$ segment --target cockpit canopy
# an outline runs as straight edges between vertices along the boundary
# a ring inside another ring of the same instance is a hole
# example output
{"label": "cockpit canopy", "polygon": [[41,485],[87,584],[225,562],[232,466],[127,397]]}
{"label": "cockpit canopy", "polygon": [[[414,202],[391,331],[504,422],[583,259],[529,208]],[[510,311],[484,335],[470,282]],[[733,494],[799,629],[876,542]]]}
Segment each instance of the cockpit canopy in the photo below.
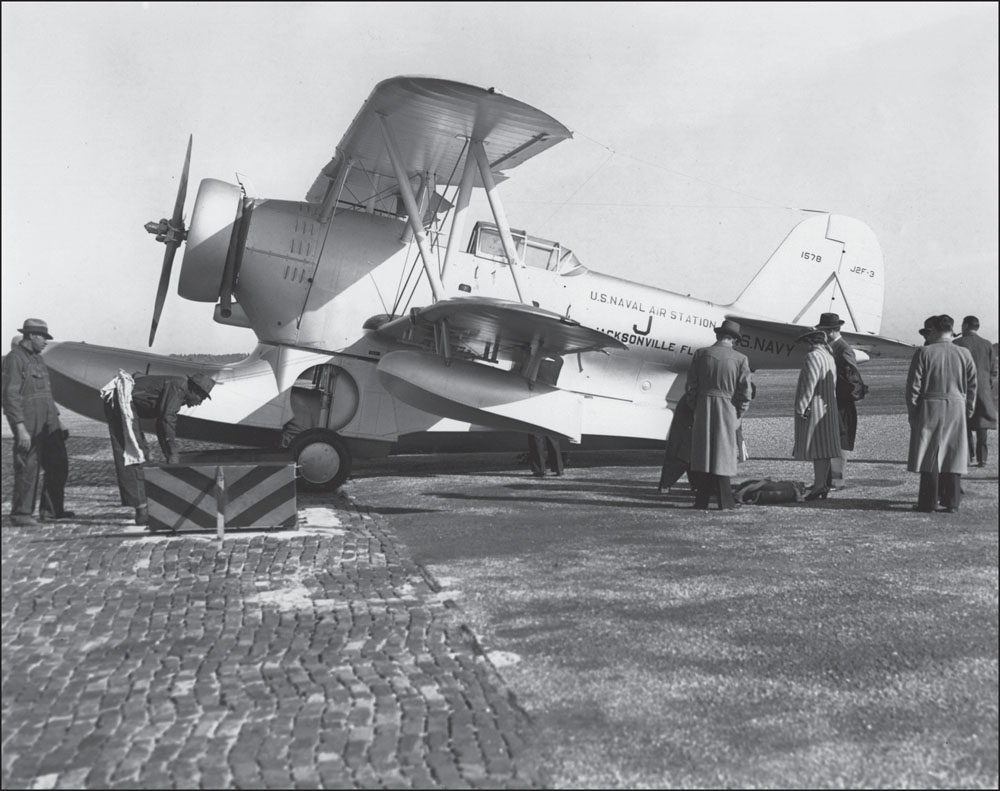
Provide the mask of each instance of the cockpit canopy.
{"label": "cockpit canopy", "polygon": [[[526,266],[558,273],[566,274],[583,266],[572,251],[555,242],[528,235],[524,231],[511,229],[511,233],[518,255]],[[507,263],[499,232],[496,225],[481,220],[474,227],[467,252],[478,257],[502,263]]]}

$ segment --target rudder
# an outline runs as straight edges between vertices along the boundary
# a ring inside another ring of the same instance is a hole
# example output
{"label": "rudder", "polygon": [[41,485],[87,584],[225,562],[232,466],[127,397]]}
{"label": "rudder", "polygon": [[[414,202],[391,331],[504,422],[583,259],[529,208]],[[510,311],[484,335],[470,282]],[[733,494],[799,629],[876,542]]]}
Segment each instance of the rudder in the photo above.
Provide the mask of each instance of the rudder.
{"label": "rudder", "polygon": [[861,221],[846,216],[821,214],[806,219],[796,225],[731,306],[734,312],[753,314],[790,324],[813,325],[823,312],[836,312],[845,322],[843,330],[879,334],[884,300],[884,268],[882,252],[874,232]]}

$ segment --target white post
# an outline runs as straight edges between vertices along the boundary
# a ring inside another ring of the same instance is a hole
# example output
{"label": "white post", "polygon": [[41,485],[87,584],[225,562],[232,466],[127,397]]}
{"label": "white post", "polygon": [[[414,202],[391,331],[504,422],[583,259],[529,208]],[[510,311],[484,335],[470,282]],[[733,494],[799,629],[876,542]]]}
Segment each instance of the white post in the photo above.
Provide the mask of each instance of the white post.
{"label": "white post", "polygon": [[220,542],[224,539],[225,516],[224,512],[226,507],[225,494],[225,480],[223,467],[218,464],[216,472],[216,487],[215,494],[216,498],[217,514],[216,526],[217,534],[217,538]]}

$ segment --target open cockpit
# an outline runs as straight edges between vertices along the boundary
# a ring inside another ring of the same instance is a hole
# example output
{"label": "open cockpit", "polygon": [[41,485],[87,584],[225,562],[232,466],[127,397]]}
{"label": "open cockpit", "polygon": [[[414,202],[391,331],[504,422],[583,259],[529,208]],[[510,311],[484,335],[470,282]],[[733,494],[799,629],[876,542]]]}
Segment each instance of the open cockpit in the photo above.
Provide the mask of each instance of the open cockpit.
{"label": "open cockpit", "polygon": [[[518,256],[525,266],[562,274],[567,274],[583,267],[573,251],[556,242],[529,235],[521,230],[511,229],[511,235],[514,241]],[[508,263],[499,231],[495,224],[480,220],[475,226],[472,232],[467,252],[481,258],[501,263]]]}

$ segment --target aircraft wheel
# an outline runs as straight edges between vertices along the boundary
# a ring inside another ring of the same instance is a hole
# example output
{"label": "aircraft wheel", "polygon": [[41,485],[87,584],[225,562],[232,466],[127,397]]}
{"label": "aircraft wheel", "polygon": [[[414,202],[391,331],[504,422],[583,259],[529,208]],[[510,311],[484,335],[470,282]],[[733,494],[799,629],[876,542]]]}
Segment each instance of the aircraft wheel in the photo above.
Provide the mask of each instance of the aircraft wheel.
{"label": "aircraft wheel", "polygon": [[350,450],[342,438],[334,432],[326,429],[310,429],[301,433],[292,443],[293,454],[297,465],[297,482],[304,491],[333,491],[340,487],[347,478],[351,470],[352,460]]}

